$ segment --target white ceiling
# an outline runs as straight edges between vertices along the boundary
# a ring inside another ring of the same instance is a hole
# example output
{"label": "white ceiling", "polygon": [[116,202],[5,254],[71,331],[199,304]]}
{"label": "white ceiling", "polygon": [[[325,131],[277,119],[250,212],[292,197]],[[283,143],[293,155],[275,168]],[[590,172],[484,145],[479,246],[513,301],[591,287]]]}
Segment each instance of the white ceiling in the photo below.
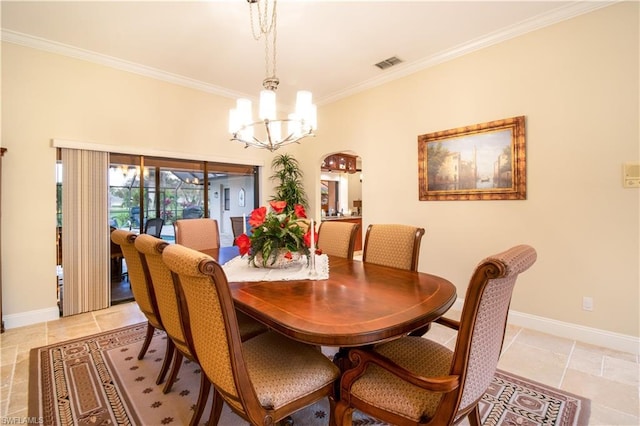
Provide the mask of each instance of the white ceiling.
{"label": "white ceiling", "polygon": [[[315,103],[323,104],[469,52],[608,5],[613,2],[566,1],[339,1],[280,0],[278,7],[277,75],[280,79],[279,101],[293,103],[294,91],[300,89],[312,90]],[[265,75],[264,43],[254,40],[251,32],[249,8],[246,0],[212,1],[68,1],[1,1],[2,36],[4,40],[78,57],[232,97],[257,96]],[[379,70],[374,64],[395,55],[405,62],[386,70]]]}

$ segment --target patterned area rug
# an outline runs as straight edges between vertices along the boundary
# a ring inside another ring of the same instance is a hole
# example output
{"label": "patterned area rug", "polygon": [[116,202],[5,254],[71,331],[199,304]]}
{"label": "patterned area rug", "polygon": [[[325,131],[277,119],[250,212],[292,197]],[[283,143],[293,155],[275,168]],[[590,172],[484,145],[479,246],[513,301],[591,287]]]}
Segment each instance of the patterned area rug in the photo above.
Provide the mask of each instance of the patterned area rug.
{"label": "patterned area rug", "polygon": [[[162,394],[162,385],[156,385],[155,381],[163,359],[166,335],[158,331],[144,359],[139,362],[137,355],[145,334],[146,322],[83,338],[44,347],[32,349],[30,356],[29,416],[42,417],[44,425],[188,425],[198,393],[200,372],[198,364],[186,361],[181,369],[178,380],[168,394]],[[482,425],[520,425],[524,426],[543,425],[567,426],[588,424],[590,400],[498,371],[481,404]],[[292,415],[295,426],[328,425],[328,402],[322,401]],[[227,409],[225,404],[219,426],[239,426],[248,424]],[[384,423],[356,412],[353,425],[383,425]],[[204,414],[205,422],[209,412],[208,406]]]}

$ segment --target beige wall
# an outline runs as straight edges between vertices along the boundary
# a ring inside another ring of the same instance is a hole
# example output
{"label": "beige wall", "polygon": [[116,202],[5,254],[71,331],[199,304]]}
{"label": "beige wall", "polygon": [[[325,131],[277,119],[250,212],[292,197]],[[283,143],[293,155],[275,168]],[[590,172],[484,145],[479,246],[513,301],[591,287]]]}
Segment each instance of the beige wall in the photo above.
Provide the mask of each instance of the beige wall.
{"label": "beige wall", "polygon": [[[320,108],[318,138],[286,149],[301,161],[314,216],[319,217],[319,180],[321,159],[328,153],[349,150],[362,156],[364,177],[362,192],[365,229],[369,223],[394,222],[424,226],[427,231],[422,244],[420,270],[444,276],[454,282],[463,298],[470,272],[482,257],[517,243],[529,243],[538,249],[539,261],[519,282],[511,308],[523,313],[630,336],[638,337],[639,235],[639,190],[621,188],[622,163],[639,160],[638,2],[612,6],[514,39]],[[271,154],[229,143],[225,123],[232,100],[76,60],[6,43],[2,46],[2,145],[9,150],[3,161],[2,262],[4,316],[55,307],[55,151],[51,146],[52,137],[124,147],[178,152],[269,164]],[[524,201],[418,202],[417,135],[524,114],[527,122],[528,199]],[[593,296],[596,310],[587,313],[581,309],[582,296]]]}
{"label": "beige wall", "polygon": [[[639,160],[639,64],[638,2],[615,5],[523,36],[443,64],[330,105],[320,110],[318,139],[306,146],[301,160],[313,170],[325,153],[349,149],[362,156],[364,230],[370,223],[393,222],[425,226],[419,269],[446,277],[457,284],[459,296],[463,297],[472,268],[485,256],[519,243],[533,244],[539,255],[538,262],[518,283],[511,308],[523,313],[633,336],[639,334],[639,189],[622,189],[622,163]],[[417,135],[521,115],[526,116],[528,200],[524,201],[418,201]],[[582,296],[594,297],[594,312],[582,311]],[[315,178],[307,176],[309,186]]]}
{"label": "beige wall", "polygon": [[2,248],[3,316],[43,310],[54,313],[56,305],[55,267],[56,186],[55,173],[56,151],[52,146],[52,139],[63,139],[112,146],[114,150],[142,150],[148,152],[170,152],[187,157],[255,164],[269,163],[271,157],[263,150],[248,150],[238,143],[230,142],[227,127],[228,111],[235,101],[221,97],[98,65],[8,43],[2,43],[2,145],[8,149],[3,161],[2,202]]}

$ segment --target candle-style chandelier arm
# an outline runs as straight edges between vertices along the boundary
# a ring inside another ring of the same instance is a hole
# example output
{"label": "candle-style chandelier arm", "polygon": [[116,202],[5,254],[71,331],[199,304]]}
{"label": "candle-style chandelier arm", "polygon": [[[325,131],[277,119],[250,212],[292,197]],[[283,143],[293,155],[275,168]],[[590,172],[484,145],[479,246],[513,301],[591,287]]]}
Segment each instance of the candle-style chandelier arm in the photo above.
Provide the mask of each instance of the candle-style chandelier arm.
{"label": "candle-style chandelier arm", "polygon": [[[237,141],[245,144],[245,148],[252,147],[267,149],[273,152],[280,147],[299,142],[303,138],[316,135],[313,132],[313,128],[307,124],[302,120],[288,119],[274,120],[264,119],[266,120],[257,121],[243,126],[232,134],[231,140]],[[287,132],[286,138],[272,138],[271,127],[274,124],[282,125],[286,122],[291,123],[293,122],[298,123],[302,122],[305,130],[302,132]],[[246,132],[262,125],[266,134],[266,139],[262,140],[255,137],[252,132]]]}

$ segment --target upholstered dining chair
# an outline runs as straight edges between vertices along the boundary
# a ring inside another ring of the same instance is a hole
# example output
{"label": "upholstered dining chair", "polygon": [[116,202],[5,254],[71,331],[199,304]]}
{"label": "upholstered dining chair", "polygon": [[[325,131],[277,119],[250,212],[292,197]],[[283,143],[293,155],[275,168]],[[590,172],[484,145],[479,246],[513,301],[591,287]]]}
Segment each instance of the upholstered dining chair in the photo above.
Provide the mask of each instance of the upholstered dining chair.
{"label": "upholstered dining chair", "polygon": [[[235,239],[243,233],[244,226],[243,225],[243,217],[241,216],[233,216],[235,217],[230,217],[230,219],[232,227],[232,231],[234,240],[234,245],[235,243]],[[247,225],[247,229],[248,231],[248,227]]]}
{"label": "upholstered dining chair", "polygon": [[182,219],[174,221],[175,239],[176,243],[197,250],[215,249],[220,247],[220,237],[218,224],[217,220],[209,218],[198,218],[194,219]]}
{"label": "upholstered dining chair", "polygon": [[[111,270],[111,281],[115,281],[120,282],[124,280],[127,275],[123,271],[123,266],[122,261],[124,257],[120,246],[111,240],[110,248]],[[59,247],[61,247],[61,234],[59,234],[58,241]],[[118,228],[110,226],[110,234]],[[59,248],[60,252],[59,256],[61,257],[61,248]]]}
{"label": "upholstered dining chair", "polygon": [[351,425],[351,412],[356,409],[395,425],[451,425],[468,416],[471,426],[481,426],[478,403],[491,382],[501,353],[511,296],[518,276],[534,264],[537,256],[536,251],[528,245],[519,245],[484,259],[475,269],[468,286],[460,322],[444,318],[437,321],[458,331],[457,340],[453,351],[442,345],[423,337],[406,336],[375,347],[371,350],[352,350],[348,356],[354,366],[343,373],[340,388],[340,400],[336,406],[336,420],[338,425]]}
{"label": "upholstered dining chair", "polygon": [[[367,229],[363,251],[362,261],[402,269],[413,271],[417,271],[420,251],[421,240],[425,232],[423,228],[400,224],[371,224]],[[410,333],[411,335],[418,336],[424,335],[430,328],[430,323]]]}
{"label": "upholstered dining chair", "polygon": [[[339,369],[315,347],[292,340],[278,333],[270,331],[243,342],[240,336],[236,311],[225,273],[217,262],[207,255],[176,244],[165,247],[162,255],[164,261],[172,272],[181,296],[182,316],[189,319],[189,326],[186,330],[202,369],[214,386],[214,400],[209,424],[216,425],[219,419],[223,401],[236,413],[250,423],[256,425],[272,425],[294,412],[328,396],[333,409],[334,385],[340,374]],[[334,424],[332,408],[329,424]]]}
{"label": "upholstered dining chair", "polygon": [[320,224],[318,231],[318,237],[317,246],[325,254],[346,258],[352,261],[353,257],[356,238],[360,224],[347,222],[333,221],[325,221]]}
{"label": "upholstered dining chair", "polygon": [[421,240],[425,232],[424,228],[420,228],[412,226],[399,224],[371,224],[367,229],[363,251],[363,261],[406,270],[417,271]]}
{"label": "upholstered dining chair", "polygon": [[147,219],[145,225],[144,230],[144,234],[148,234],[160,238],[161,236],[162,228],[164,224],[164,219],[160,218],[150,218],[152,219]]}
{"label": "upholstered dining chair", "polygon": [[[142,259],[134,244],[138,236],[130,231],[117,229],[111,232],[111,238],[112,242],[120,246],[127,265],[129,279],[133,296],[140,309],[148,321],[146,336],[138,355],[138,359],[142,359],[146,353],[156,330],[165,330],[163,322],[159,313],[155,292],[143,269]],[[156,383],[159,384],[163,382],[169,367],[174,351],[173,346],[167,338],[167,344],[163,363],[159,374]]]}
{"label": "upholstered dining chair", "polygon": [[[164,394],[170,391],[178,376],[184,357],[192,361],[198,362],[192,350],[192,343],[187,341],[185,330],[187,325],[180,315],[178,299],[171,272],[162,260],[162,253],[168,243],[161,239],[149,235],[141,234],[135,241],[135,247],[142,256],[142,265],[149,282],[152,282],[156,297],[158,310],[163,320],[163,325],[171,343],[177,349],[174,353],[170,374],[163,389]],[[268,330],[267,327],[245,315],[238,315],[238,322],[241,337],[243,341]],[[199,396],[190,425],[198,425],[205,406],[210,389],[210,383],[203,374],[201,379]]]}

